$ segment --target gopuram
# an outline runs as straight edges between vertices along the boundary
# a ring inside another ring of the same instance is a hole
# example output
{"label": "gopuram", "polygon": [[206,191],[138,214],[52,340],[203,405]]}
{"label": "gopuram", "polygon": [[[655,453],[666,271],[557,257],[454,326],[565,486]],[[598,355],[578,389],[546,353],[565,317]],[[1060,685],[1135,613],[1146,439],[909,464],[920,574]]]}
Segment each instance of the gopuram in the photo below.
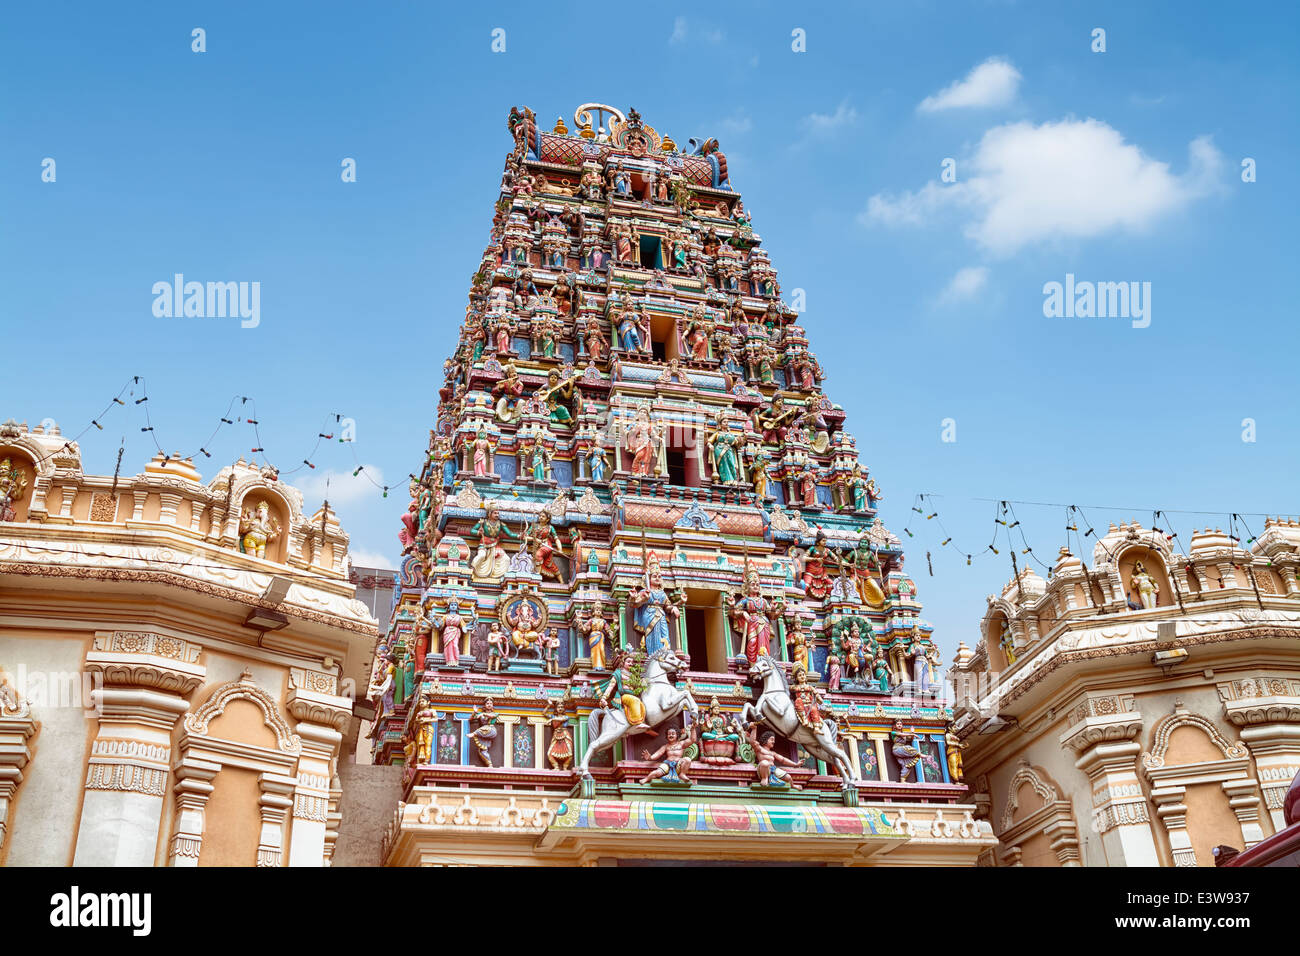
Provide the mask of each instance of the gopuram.
{"label": "gopuram", "polygon": [[401,524],[400,594],[370,681],[377,712],[370,739],[375,763],[404,765],[403,797],[383,846],[389,864],[797,861],[843,864],[971,864],[994,843],[986,823],[974,821],[939,673],[941,663],[898,540],[875,517],[881,494],[862,462],[843,409],[829,398],[800,313],[790,308],[715,138],[680,146],[631,112],[588,103],[544,133],[530,109],[509,111],[512,145],[494,204],[490,242],[474,275],[459,340],[446,362],[438,409]]}

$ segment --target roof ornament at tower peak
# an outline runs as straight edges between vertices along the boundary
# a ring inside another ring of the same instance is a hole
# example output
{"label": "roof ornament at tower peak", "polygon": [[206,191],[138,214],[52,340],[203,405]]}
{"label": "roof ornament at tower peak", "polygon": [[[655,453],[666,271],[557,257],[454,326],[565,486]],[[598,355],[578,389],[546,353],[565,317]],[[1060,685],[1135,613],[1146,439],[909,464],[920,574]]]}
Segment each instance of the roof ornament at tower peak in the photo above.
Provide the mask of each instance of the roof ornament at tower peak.
{"label": "roof ornament at tower peak", "polygon": [[[596,127],[607,130],[611,123],[607,121],[607,117],[611,120],[615,119],[620,123],[626,123],[627,118],[623,112],[614,107],[598,103],[584,103],[575,110],[573,117],[574,126],[579,130],[579,136],[585,139],[596,139]],[[596,118],[593,124],[592,112],[596,113]]]}

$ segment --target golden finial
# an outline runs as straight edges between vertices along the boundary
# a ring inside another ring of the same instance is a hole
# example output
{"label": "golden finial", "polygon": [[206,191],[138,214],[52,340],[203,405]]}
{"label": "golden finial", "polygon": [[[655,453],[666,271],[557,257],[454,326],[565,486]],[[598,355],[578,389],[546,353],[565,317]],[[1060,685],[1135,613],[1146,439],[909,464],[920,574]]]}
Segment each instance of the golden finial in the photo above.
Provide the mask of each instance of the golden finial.
{"label": "golden finial", "polygon": [[557,135],[567,135],[569,131],[563,120],[562,116],[558,116],[555,126],[552,132]]}
{"label": "golden finial", "polygon": [[677,147],[675,141],[671,139],[671,137],[664,135],[661,141],[661,148],[664,153],[671,153],[676,151]]}

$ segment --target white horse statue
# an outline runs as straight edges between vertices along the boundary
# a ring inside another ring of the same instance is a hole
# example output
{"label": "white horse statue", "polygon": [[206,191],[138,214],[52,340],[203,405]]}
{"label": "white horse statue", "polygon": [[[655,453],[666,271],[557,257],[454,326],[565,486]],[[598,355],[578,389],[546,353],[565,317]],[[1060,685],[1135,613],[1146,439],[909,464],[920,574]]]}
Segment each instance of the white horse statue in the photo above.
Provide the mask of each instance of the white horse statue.
{"label": "white horse statue", "polygon": [[[677,657],[671,646],[666,646],[647,660],[645,670],[646,689],[640,697],[645,709],[645,725],[652,728],[666,722],[685,710],[696,720],[699,716],[699,707],[689,692],[676,687],[673,676],[686,667],[685,662]],[[590,742],[578,768],[582,777],[590,777],[589,762],[594,755],[613,746],[616,742],[626,736],[630,725],[622,709],[600,708],[591,713],[588,719],[588,735]]]}
{"label": "white horse statue", "polygon": [[854,790],[857,785],[849,758],[838,742],[838,724],[828,716],[822,720],[822,730],[818,732],[800,723],[785,677],[778,666],[767,655],[760,655],[749,670],[750,680],[761,681],[762,685],[755,703],[745,703],[740,715],[740,723],[761,722],[783,737],[803,746],[809,753],[833,767],[842,779],[842,790]]}

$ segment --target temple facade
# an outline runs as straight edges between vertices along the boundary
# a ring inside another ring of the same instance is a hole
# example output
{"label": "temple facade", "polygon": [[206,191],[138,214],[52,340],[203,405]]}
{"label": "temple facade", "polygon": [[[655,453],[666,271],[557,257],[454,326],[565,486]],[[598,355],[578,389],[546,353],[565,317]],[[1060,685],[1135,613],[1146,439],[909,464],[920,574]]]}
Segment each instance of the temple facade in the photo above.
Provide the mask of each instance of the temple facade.
{"label": "temple facade", "polygon": [[843,864],[971,864],[995,842],[969,799],[936,649],[897,537],[876,518],[880,492],[860,459],[842,407],[830,400],[801,315],[789,307],[716,139],[680,146],[630,112],[588,103],[546,133],[529,109],[512,109],[507,124],[513,142],[493,205],[491,240],[474,273],[459,341],[449,343],[436,419],[420,459],[400,533],[402,549],[396,605],[369,684],[377,713],[368,735],[375,763],[403,767],[402,798],[383,841],[388,864],[542,863],[629,864],[650,861],[797,861]]}
{"label": "temple facade", "polygon": [[347,579],[347,538],[327,504],[307,517],[300,492],[279,480],[275,470],[238,461],[204,483],[191,460],[158,454],[139,475],[85,475],[79,448],[57,432],[8,422],[0,426],[0,865],[195,865],[323,866],[331,861],[340,821],[339,765],[358,729],[352,703],[367,679],[377,635],[376,623]]}
{"label": "temple facade", "polygon": [[956,736],[964,743],[966,769],[982,819],[989,820],[1000,844],[981,859],[991,865],[1078,866],[1212,866],[1286,828],[1285,794],[1300,769],[1300,588],[1300,522],[1270,519],[1258,537],[1245,542],[1216,528],[1196,531],[1182,553],[1171,533],[1134,522],[1111,527],[1095,544],[1090,566],[1063,548],[1048,580],[1026,569],[989,600],[975,651],[962,647],[954,666],[957,706]]}

